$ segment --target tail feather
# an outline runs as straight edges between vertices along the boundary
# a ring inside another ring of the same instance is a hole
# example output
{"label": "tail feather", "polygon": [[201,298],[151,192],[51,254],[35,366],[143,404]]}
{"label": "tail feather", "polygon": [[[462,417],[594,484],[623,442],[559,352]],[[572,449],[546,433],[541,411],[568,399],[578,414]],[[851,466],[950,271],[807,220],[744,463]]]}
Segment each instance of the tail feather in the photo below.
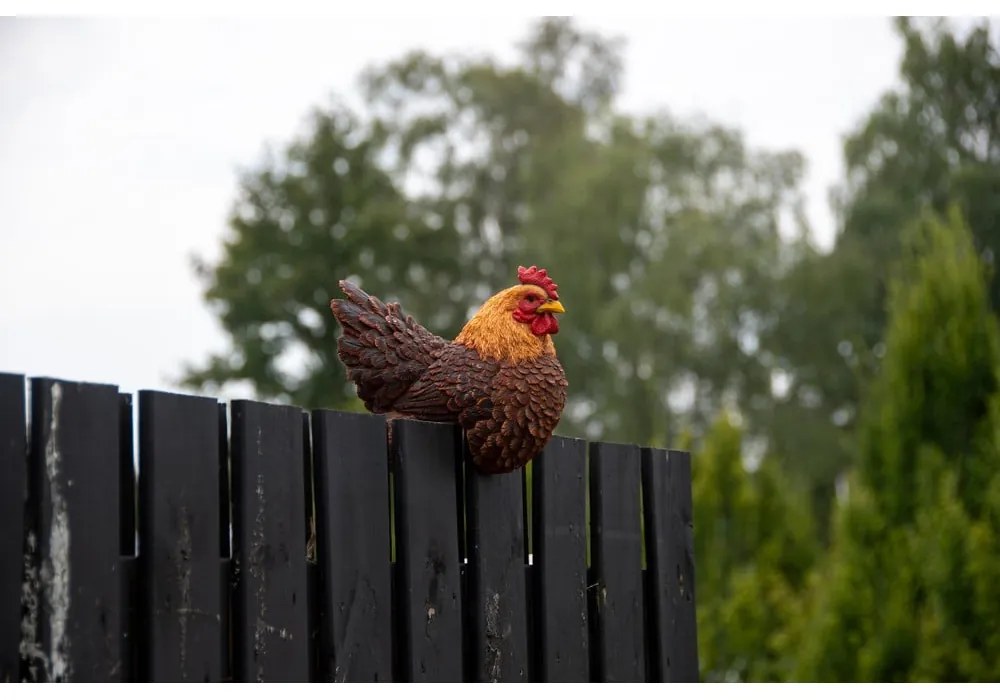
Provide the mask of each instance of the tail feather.
{"label": "tail feather", "polygon": [[439,336],[432,334],[408,315],[404,314],[397,303],[386,304],[348,281],[341,281],[339,285],[346,298],[331,300],[331,309],[344,331],[338,342],[338,355],[347,368],[348,378],[357,385],[358,394],[369,410],[379,413],[391,411],[393,404],[424,372],[448,342]]}

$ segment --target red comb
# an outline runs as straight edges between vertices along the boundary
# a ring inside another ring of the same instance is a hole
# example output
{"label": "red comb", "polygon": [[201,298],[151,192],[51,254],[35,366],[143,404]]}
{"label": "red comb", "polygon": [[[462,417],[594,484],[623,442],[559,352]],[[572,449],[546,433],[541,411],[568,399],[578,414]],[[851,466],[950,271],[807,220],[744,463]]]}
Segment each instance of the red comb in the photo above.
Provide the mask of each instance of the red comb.
{"label": "red comb", "polygon": [[546,269],[540,269],[535,266],[528,268],[519,265],[518,270],[518,275],[519,281],[523,284],[531,284],[536,285],[545,289],[551,299],[558,300],[557,286],[554,282],[548,275]]}

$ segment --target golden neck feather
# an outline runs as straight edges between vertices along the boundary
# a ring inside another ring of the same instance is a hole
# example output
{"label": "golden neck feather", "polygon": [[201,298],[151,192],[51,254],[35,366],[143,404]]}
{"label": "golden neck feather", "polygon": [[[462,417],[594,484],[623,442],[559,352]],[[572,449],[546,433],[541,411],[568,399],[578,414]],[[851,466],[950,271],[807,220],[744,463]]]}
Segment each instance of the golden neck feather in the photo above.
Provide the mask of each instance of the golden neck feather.
{"label": "golden neck feather", "polygon": [[537,336],[531,332],[529,324],[516,321],[512,315],[517,305],[521,286],[515,286],[502,291],[491,297],[467,323],[453,342],[475,349],[484,357],[515,362],[533,359],[545,355],[555,355],[555,347],[550,335]]}

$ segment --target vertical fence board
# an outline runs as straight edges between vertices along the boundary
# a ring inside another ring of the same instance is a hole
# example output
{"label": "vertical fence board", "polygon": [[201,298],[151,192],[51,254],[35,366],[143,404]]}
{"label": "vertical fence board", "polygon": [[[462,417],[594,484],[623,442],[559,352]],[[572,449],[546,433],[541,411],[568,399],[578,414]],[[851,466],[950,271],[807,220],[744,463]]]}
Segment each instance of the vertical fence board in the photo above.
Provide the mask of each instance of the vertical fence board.
{"label": "vertical fence board", "polygon": [[305,503],[303,476],[303,448],[302,411],[295,407],[271,405],[246,400],[232,403],[232,435],[233,547],[237,573],[233,610],[234,638],[234,679],[289,682],[309,680],[306,562]]}
{"label": "vertical fence board", "polygon": [[591,500],[592,556],[596,585],[593,590],[596,614],[593,623],[597,680],[611,682],[643,681],[645,674],[641,528],[640,523],[640,451],[637,446],[602,443],[595,443],[590,446],[590,496]]}
{"label": "vertical fence board", "polygon": [[582,440],[556,436],[552,438],[541,455],[535,458],[532,473],[533,488],[534,598],[538,680],[549,682],[585,682],[589,680],[586,543],[586,443]]}
{"label": "vertical fence board", "polygon": [[37,535],[39,596],[36,609],[37,632],[30,655],[36,657],[40,679],[88,682],[121,680],[122,672],[120,607],[122,599],[119,548],[119,401],[116,386],[64,382],[47,378],[32,380],[31,472],[29,482],[33,529]]}
{"label": "vertical fence board", "polygon": [[316,410],[313,414],[314,470],[316,496],[318,557],[322,594],[321,669],[323,679],[341,681],[388,681],[392,679],[390,544],[389,519],[389,486],[385,419],[380,416]]}
{"label": "vertical fence board", "polygon": [[19,680],[20,658],[19,654],[21,611],[21,595],[25,508],[27,485],[25,386],[24,377],[20,375],[0,374],[0,682],[10,682]]}
{"label": "vertical fence board", "polygon": [[397,557],[397,611],[399,626],[399,671],[402,680],[441,682],[463,680],[462,629],[459,572],[457,499],[455,481],[456,461],[462,458],[455,426],[406,420],[391,422]]}
{"label": "vertical fence board", "polygon": [[651,623],[650,645],[652,680],[663,682],[693,682],[699,679],[695,614],[690,454],[645,447],[642,452],[642,473],[646,546],[651,595],[647,597]]}
{"label": "vertical fence board", "polygon": [[525,547],[522,472],[488,476],[478,474],[468,459],[465,477],[470,596],[467,601],[471,662],[474,672],[472,680],[494,682],[528,681],[527,619],[525,581]]}
{"label": "vertical fence board", "polygon": [[144,631],[144,676],[153,682],[214,681],[222,679],[222,639],[218,536],[219,522],[218,469],[220,453],[217,402],[213,399],[142,390],[139,395],[140,491],[140,569]]}

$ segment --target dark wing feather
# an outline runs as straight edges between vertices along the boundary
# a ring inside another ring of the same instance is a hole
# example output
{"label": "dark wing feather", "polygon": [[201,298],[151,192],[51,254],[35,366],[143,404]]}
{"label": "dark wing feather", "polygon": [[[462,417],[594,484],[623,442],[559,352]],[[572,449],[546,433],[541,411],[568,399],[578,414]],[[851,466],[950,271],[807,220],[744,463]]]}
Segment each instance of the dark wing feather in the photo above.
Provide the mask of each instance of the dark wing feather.
{"label": "dark wing feather", "polygon": [[498,362],[483,359],[475,350],[461,345],[449,344],[441,352],[435,361],[427,370],[395,403],[394,410],[401,414],[423,420],[436,421],[458,422],[465,427],[493,409],[488,405],[492,380],[499,368]]}
{"label": "dark wing feather", "polygon": [[478,470],[485,473],[505,473],[521,468],[543,449],[559,421],[567,397],[567,383],[563,369],[555,356],[548,355],[531,360],[512,363],[482,358],[475,350],[459,345],[449,345],[428,369],[395,404],[394,409],[404,415],[431,421],[457,421],[465,431],[469,451]]}
{"label": "dark wing feather", "polygon": [[404,314],[397,303],[387,304],[368,294],[350,282],[340,281],[340,287],[347,298],[331,300],[331,309],[344,331],[338,342],[338,355],[347,367],[348,378],[357,385],[358,394],[369,410],[379,413],[393,410],[395,402],[423,375],[449,343],[418,324],[411,316]]}

